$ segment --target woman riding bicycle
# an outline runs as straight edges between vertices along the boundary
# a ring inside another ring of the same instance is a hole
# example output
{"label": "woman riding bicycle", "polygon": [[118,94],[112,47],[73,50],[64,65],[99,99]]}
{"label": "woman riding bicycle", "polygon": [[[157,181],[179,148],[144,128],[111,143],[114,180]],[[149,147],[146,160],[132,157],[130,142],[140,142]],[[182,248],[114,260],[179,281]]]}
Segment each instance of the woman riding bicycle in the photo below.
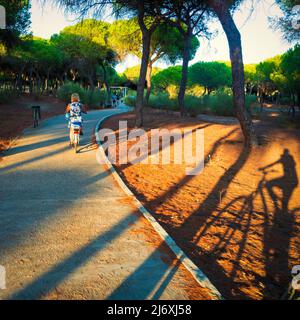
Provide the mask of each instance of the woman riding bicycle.
{"label": "woman riding bicycle", "polygon": [[81,126],[80,135],[83,135],[81,113],[87,113],[87,107],[80,102],[80,99],[79,94],[75,93],[74,92],[71,96],[71,103],[69,104],[68,105],[66,109],[66,117],[69,121],[69,125],[68,126],[70,129],[70,136],[71,138],[72,119],[75,119],[80,120]]}

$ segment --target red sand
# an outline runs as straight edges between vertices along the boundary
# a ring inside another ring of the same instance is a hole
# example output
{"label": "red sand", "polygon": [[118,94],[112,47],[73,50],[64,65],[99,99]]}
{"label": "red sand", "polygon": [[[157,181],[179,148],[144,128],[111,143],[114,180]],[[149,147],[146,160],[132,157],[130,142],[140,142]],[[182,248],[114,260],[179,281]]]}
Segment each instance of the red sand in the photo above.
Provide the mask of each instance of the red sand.
{"label": "red sand", "polygon": [[[291,268],[300,263],[300,189],[297,183],[300,167],[300,131],[293,129],[281,129],[269,123],[257,124],[257,130],[265,143],[249,152],[243,150],[241,131],[237,125],[222,125],[199,122],[194,119],[183,119],[169,115],[156,115],[147,113],[144,129],[159,128],[204,128],[205,138],[205,153],[207,161],[204,171],[199,176],[186,176],[185,165],[155,165],[151,164],[117,165],[116,168],[127,184],[178,244],[207,275],[226,298],[239,299],[279,299],[285,292],[291,280]],[[130,129],[134,127],[134,114],[114,116],[105,123],[103,127],[117,129],[119,120],[128,120]],[[270,164],[277,160],[281,161],[269,169],[265,177],[259,168]],[[289,155],[281,157],[285,148],[289,150]]]}

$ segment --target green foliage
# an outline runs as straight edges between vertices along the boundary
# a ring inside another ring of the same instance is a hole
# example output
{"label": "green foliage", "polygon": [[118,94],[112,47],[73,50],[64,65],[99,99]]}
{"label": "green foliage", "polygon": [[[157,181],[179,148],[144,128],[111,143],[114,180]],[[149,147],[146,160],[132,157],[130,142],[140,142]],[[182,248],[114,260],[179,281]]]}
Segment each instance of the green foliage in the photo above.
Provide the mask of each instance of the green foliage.
{"label": "green foliage", "polygon": [[70,102],[71,96],[74,93],[78,93],[81,99],[82,100],[84,96],[84,89],[78,84],[71,82],[69,82],[60,87],[60,88],[57,93],[59,99],[65,102],[66,104]]}
{"label": "green foliage", "polygon": [[279,57],[276,66],[272,71],[273,71],[270,75],[270,79],[283,94],[290,96],[291,93],[300,95],[300,45],[298,44],[293,48],[289,49],[286,53]]}
{"label": "green foliage", "polygon": [[291,91],[299,93],[300,91],[300,44],[295,44],[294,48],[290,49],[284,54],[282,56],[280,67],[282,74],[286,76],[288,87],[289,87]]}
{"label": "green foliage", "polygon": [[126,78],[136,84],[137,84],[139,76],[140,70],[140,65],[135,65],[137,66],[130,67],[125,70],[123,74]]}
{"label": "green foliage", "polygon": [[106,92],[105,90],[95,89],[94,91],[90,90],[84,90],[84,93],[82,101],[90,107],[88,108],[101,108],[105,106],[106,96]]}
{"label": "green foliage", "polygon": [[8,89],[1,89],[0,87],[0,104],[2,104],[10,102],[17,97],[18,97],[18,94],[16,90]]}
{"label": "green foliage", "polygon": [[[194,116],[198,114],[211,114],[219,116],[234,116],[233,99],[232,95],[224,92],[216,92],[215,94],[207,95],[198,97],[193,95],[187,94],[185,97],[185,104],[187,107],[189,113]],[[158,93],[150,97],[149,106],[155,108],[159,109],[174,110],[179,110],[178,103],[177,99],[172,99],[165,93]],[[256,100],[256,96],[246,96],[246,107],[248,111],[250,111],[250,107]]]}
{"label": "green foliage", "polygon": [[[140,65],[135,65],[137,66],[130,67],[125,70],[123,74],[124,77],[125,75],[125,78],[136,84],[137,84],[139,76],[140,70]],[[152,75],[154,76],[162,70],[162,69],[155,67],[153,67],[152,70]]]}
{"label": "green foliage", "polygon": [[135,107],[136,101],[136,93],[135,95],[131,94],[128,94],[125,99],[125,104],[131,107]]}
{"label": "green foliage", "polygon": [[105,105],[106,94],[104,90],[95,89],[94,91],[85,89],[83,88],[78,84],[70,82],[69,82],[64,85],[58,90],[58,97],[67,104],[70,103],[71,95],[74,93],[78,93],[80,97],[82,103],[86,104],[91,108],[101,107]]}
{"label": "green foliage", "polygon": [[181,70],[182,70],[181,66],[173,66],[162,70],[153,76],[152,81],[153,87],[155,91],[165,91],[171,85],[178,86],[179,88],[181,77]]}
{"label": "green foliage", "polygon": [[[208,93],[219,88],[231,85],[231,68],[224,63],[216,62],[199,62],[189,67],[189,87],[187,90],[187,94],[194,94],[199,96],[203,94],[204,92],[203,88],[207,88]],[[175,86],[179,88],[182,75],[181,72],[182,69],[181,66],[174,66],[163,70],[158,73],[152,78],[152,82],[155,92],[164,91],[168,91],[170,86]]]}
{"label": "green foliage", "polygon": [[203,86],[195,84],[196,85],[191,85],[191,86],[187,88],[186,93],[188,95],[199,97],[203,96],[205,92],[205,88]]}
{"label": "green foliage", "polygon": [[258,81],[258,77],[256,69],[256,64],[248,64],[244,65],[244,66],[245,84],[251,87],[252,86],[254,86]]}
{"label": "green foliage", "polygon": [[88,39],[92,42],[96,43],[101,46],[104,47],[108,47],[108,41],[110,24],[106,22],[93,19],[86,19],[73,26],[69,26],[65,28],[64,27],[63,33],[77,35],[86,39]]}
{"label": "green foliage", "polygon": [[278,69],[280,62],[281,57],[280,56],[276,56],[276,57],[268,59],[260,63],[256,66],[256,70],[258,79],[260,82],[270,82],[271,80],[271,74],[278,70]]}
{"label": "green foliage", "polygon": [[137,56],[137,57],[141,58],[141,49],[142,37],[140,29],[136,19],[132,19],[128,20],[117,20],[112,23],[109,30],[109,43],[113,49],[117,52],[120,60],[124,59],[128,54],[132,54]]}
{"label": "green foliage", "polygon": [[151,95],[150,97],[148,105],[153,108],[159,109],[176,110],[178,109],[178,104],[177,99],[170,99],[168,94],[164,93],[157,93],[159,94]]}
{"label": "green foliage", "polygon": [[116,54],[108,44],[109,28],[110,24],[105,22],[99,21],[92,19],[88,19],[71,27],[67,27],[58,35],[52,36],[51,41],[54,45],[62,51],[65,57],[65,65],[68,66],[68,71],[73,81],[80,77],[90,84],[93,88],[98,80],[107,86],[111,84],[112,80],[117,78],[116,72],[112,68],[117,64],[117,58]]}
{"label": "green foliage", "polygon": [[231,68],[224,63],[218,62],[199,62],[192,65],[189,69],[189,79],[192,84],[198,84],[208,89],[208,93],[219,88],[227,86],[231,86],[232,80],[231,72]]}
{"label": "green foliage", "polygon": [[6,29],[0,29],[0,42],[4,44],[7,48],[11,49],[15,45],[17,44],[20,36],[23,35],[27,35],[29,31],[30,23],[31,25],[30,16],[30,7],[31,9],[30,1],[26,0],[13,1],[9,0],[0,0],[0,5],[5,7],[6,11]]}
{"label": "green foliage", "polygon": [[[166,23],[161,23],[155,30],[151,38],[150,52],[151,62],[153,63],[162,58],[165,62],[174,64],[176,62],[181,59],[183,51],[183,37],[177,28]],[[142,33],[139,26],[137,18],[126,20],[118,20],[112,23],[110,29],[109,42],[112,47],[118,54],[120,59],[124,59],[127,55],[132,54],[141,59],[142,55]],[[191,43],[191,56],[193,58],[199,46],[199,42],[197,37],[193,37]],[[145,23],[151,24],[151,18],[147,16]]]}

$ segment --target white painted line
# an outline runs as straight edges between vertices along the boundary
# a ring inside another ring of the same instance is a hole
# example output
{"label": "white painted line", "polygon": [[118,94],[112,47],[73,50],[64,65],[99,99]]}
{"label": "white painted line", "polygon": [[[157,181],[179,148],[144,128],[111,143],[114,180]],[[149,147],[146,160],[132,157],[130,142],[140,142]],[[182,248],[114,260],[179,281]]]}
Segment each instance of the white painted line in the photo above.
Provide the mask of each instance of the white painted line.
{"label": "white painted line", "polygon": [[[152,226],[169,247],[176,256],[182,263],[200,285],[200,286],[208,289],[213,300],[224,300],[221,294],[217,289],[211,282],[207,276],[195,265],[179,247],[172,238],[135,196],[132,192],[127,186],[124,182],[108,159],[103,149],[100,141],[97,138],[96,140],[99,146],[99,150],[105,162],[112,174],[115,179],[123,190],[128,196],[132,197],[138,208],[145,218],[150,222]],[[124,112],[112,114],[101,119],[97,124],[95,130],[95,136],[98,137],[98,132],[100,128],[104,121],[111,117]]]}

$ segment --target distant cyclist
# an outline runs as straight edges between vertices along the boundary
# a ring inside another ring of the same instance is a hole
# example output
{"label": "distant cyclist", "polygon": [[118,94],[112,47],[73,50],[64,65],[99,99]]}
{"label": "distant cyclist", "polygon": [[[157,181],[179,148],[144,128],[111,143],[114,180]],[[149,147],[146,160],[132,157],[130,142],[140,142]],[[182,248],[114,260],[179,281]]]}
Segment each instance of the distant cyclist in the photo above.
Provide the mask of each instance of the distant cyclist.
{"label": "distant cyclist", "polygon": [[80,135],[83,135],[82,122],[81,113],[87,113],[87,109],[86,106],[81,103],[80,100],[79,94],[75,93],[74,92],[71,96],[71,103],[67,106],[66,111],[66,116],[68,120],[69,118],[69,123],[68,127],[71,128],[71,124],[73,120],[74,119],[75,119],[81,123],[81,126]]}

